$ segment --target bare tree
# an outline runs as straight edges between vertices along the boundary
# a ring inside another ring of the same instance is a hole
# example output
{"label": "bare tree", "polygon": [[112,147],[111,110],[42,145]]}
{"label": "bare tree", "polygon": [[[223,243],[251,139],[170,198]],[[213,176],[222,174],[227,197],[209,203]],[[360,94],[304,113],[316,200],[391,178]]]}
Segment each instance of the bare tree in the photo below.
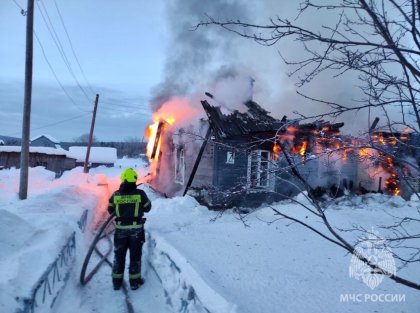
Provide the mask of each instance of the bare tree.
{"label": "bare tree", "polygon": [[[318,98],[299,92],[302,96],[316,102],[325,104],[330,108],[317,116],[300,115],[301,119],[335,117],[347,112],[365,110],[367,115],[374,111],[381,111],[386,121],[386,130],[397,143],[413,150],[419,156],[420,104],[419,100],[420,70],[419,60],[420,54],[420,33],[418,25],[420,21],[420,0],[332,0],[327,4],[323,1],[304,0],[300,5],[298,18],[292,21],[285,17],[270,18],[265,26],[235,20],[220,21],[211,16],[197,25],[197,28],[215,25],[265,46],[273,46],[281,42],[293,40],[301,45],[306,57],[300,60],[290,60],[281,55],[285,63],[291,67],[290,76],[297,77],[297,86],[302,87],[327,74],[337,77],[351,73],[357,74],[362,97],[351,106]],[[331,224],[320,202],[313,195],[314,191],[299,172],[298,167],[290,156],[287,147],[281,147],[289,168],[308,192],[311,207],[301,204],[312,214],[321,220],[328,230],[328,235],[301,220],[295,218],[273,208],[275,214],[304,226],[351,253],[374,270],[386,275],[398,283],[420,290],[420,285],[390,272],[369,260],[356,251],[355,245],[347,241]],[[409,217],[399,218],[395,217],[395,225],[383,225],[395,235],[387,241],[401,244],[416,241],[417,245],[407,244],[407,248],[413,248],[409,258],[395,255],[403,264],[420,262],[419,234],[407,233],[404,227],[407,223],[419,223],[420,219]],[[370,131],[358,148],[371,148],[378,152],[383,161],[404,163],[411,171],[410,175],[419,177],[419,160],[409,160],[402,158],[395,149],[384,148]],[[335,21],[329,25],[325,20],[315,29],[303,27],[299,20],[307,14],[316,15],[326,11]],[[407,129],[418,140],[410,143],[401,139],[402,129]],[[356,226],[354,231],[367,231]],[[402,179],[405,173],[400,173]]]}

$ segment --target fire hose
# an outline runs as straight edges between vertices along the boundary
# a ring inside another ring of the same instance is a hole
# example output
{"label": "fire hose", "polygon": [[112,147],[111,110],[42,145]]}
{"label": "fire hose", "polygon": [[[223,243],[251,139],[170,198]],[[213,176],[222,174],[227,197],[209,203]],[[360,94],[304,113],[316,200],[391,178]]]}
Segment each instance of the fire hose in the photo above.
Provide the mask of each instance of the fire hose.
{"label": "fire hose", "polygon": [[[111,225],[115,218],[115,214],[111,214],[104,222],[99,229],[92,242],[89,248],[83,263],[80,275],[80,281],[81,285],[86,285],[92,278],[97,272],[103,263],[107,263],[112,269],[112,264],[109,260],[108,257],[111,253],[113,249],[113,245],[112,240],[110,235],[114,232],[114,228],[109,229],[108,225]],[[125,299],[128,313],[134,313],[134,309],[132,304],[128,296],[128,289],[124,281],[122,287],[122,289],[125,295]],[[100,259],[94,268],[86,275],[87,268],[93,252],[95,252],[99,255]],[[109,248],[106,253],[102,253],[97,247],[98,242],[104,238],[108,242]]]}
{"label": "fire hose", "polygon": [[[87,284],[98,270],[103,263],[105,262],[112,266],[111,262],[107,258],[112,251],[112,241],[109,235],[114,231],[105,231],[114,219],[116,214],[111,214],[100,227],[89,248],[83,263],[80,276],[80,283],[83,285]],[[91,257],[94,251],[99,255],[101,259],[98,263],[86,277],[86,271]],[[110,249],[104,254],[96,247],[97,243],[105,237],[110,245]]]}

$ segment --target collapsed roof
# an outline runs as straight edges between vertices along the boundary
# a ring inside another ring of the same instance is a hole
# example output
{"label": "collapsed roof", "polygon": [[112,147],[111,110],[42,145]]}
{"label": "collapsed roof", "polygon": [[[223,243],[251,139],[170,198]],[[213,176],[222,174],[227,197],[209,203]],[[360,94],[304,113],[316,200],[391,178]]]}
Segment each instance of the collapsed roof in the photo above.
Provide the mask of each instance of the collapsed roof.
{"label": "collapsed roof", "polygon": [[201,103],[206,113],[214,135],[219,138],[230,138],[259,133],[275,133],[279,132],[292,131],[290,126],[294,127],[293,131],[313,133],[315,131],[326,133],[337,133],[344,123],[332,123],[321,120],[305,124],[299,124],[298,120],[287,120],[286,115],[280,120],[276,119],[269,115],[269,112],[265,110],[254,101],[249,101],[243,104],[249,109],[245,114],[236,110],[229,114],[222,114],[220,106],[213,106],[204,99]]}
{"label": "collapsed roof", "polygon": [[220,107],[211,106],[205,99],[201,103],[207,115],[215,136],[221,138],[237,137],[238,136],[248,135],[252,133],[271,132],[276,132],[279,128],[285,124],[285,120],[277,120],[269,115],[267,111],[260,107],[256,102],[250,101],[246,102],[245,104],[249,111],[242,113],[236,110],[232,113],[228,115],[222,114]]}

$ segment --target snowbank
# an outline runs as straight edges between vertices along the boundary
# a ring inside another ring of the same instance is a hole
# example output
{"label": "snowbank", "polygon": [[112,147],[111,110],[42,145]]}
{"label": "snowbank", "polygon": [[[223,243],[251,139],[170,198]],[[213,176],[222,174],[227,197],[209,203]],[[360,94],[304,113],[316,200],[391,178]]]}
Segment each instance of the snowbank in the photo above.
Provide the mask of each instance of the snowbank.
{"label": "snowbank", "polygon": [[0,297],[0,312],[15,312],[22,304],[19,299],[29,298],[33,288],[50,264],[55,261],[61,250],[72,234],[78,230],[78,221],[83,212],[87,209],[91,212],[102,203],[107,201],[108,192],[96,184],[95,177],[74,171],[68,172],[62,179],[54,180],[54,173],[39,167],[30,169],[29,182],[29,195],[27,200],[19,201],[14,193],[18,189],[19,175],[19,170],[5,170],[0,172]]}
{"label": "snowbank", "polygon": [[[163,286],[168,279],[168,290],[175,293],[175,297],[188,298],[189,290],[193,290],[202,306],[208,308],[216,302],[220,304],[222,310],[237,306],[235,311],[243,313],[266,312],[300,312],[304,313],[345,312],[415,312],[420,307],[419,292],[386,279],[373,291],[362,282],[348,276],[351,257],[343,250],[298,224],[285,220],[278,220],[271,208],[262,208],[242,217],[230,210],[221,214],[210,212],[188,197],[153,200],[153,210],[149,213],[147,227],[155,249],[150,260],[158,272],[163,271]],[[351,227],[355,222],[370,228],[392,221],[389,212],[405,214],[413,211],[412,204],[401,199],[378,195],[356,197],[346,204],[337,203],[327,211],[332,223],[340,227]],[[326,228],[298,205],[287,201],[274,205],[278,210],[299,218],[325,232]],[[404,295],[404,301],[382,303],[378,301],[355,302],[342,300],[341,296],[357,294],[370,295]],[[404,277],[418,281],[420,268],[412,265],[409,271],[405,269],[398,272]],[[175,303],[175,311],[184,303],[188,308],[197,302],[191,301]],[[178,277],[173,281],[169,277]]]}
{"label": "snowbank", "polygon": [[187,259],[181,254],[162,237],[152,235],[148,237],[149,245],[149,262],[161,281],[170,305],[175,312],[203,312],[232,313],[236,312],[236,305],[229,302],[214,290],[208,286],[205,280],[195,270],[189,263]]}

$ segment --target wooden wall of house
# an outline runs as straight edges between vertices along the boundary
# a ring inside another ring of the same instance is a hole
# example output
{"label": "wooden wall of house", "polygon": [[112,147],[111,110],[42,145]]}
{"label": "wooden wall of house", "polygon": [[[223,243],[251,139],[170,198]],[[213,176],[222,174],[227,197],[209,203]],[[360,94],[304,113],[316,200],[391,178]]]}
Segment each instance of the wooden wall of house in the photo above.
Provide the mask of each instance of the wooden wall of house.
{"label": "wooden wall of house", "polygon": [[[213,142],[209,141],[207,144],[201,159],[195,175],[194,179],[192,183],[192,187],[200,188],[204,187],[208,187],[213,184],[214,170],[214,155],[215,147]],[[191,162],[188,166],[188,178],[191,173],[192,168],[199,151],[200,147],[197,147],[198,149],[194,155],[192,155]]]}
{"label": "wooden wall of house", "polygon": [[[29,166],[31,167],[44,166],[48,170],[55,172],[57,176],[61,175],[64,171],[72,169],[75,167],[76,161],[75,159],[69,158],[63,155],[51,155],[40,153],[30,153],[29,160]],[[10,168],[14,167],[16,168],[20,168],[20,152],[0,152],[0,166],[6,168]]]}
{"label": "wooden wall of house", "polygon": [[[156,174],[151,182],[152,186],[159,192],[168,196],[182,195],[185,189],[203,142],[201,138],[192,139],[189,135],[179,134],[173,138],[167,135],[164,139],[165,144],[161,148],[159,156],[159,161],[156,168]],[[213,181],[213,152],[214,148],[211,140],[206,146],[193,180],[191,188],[200,188],[212,185]],[[183,182],[176,180],[176,173],[177,151],[184,148],[185,164],[185,169]]]}
{"label": "wooden wall of house", "polygon": [[[237,147],[242,143],[235,141],[228,141],[221,145],[215,146],[214,153],[214,169],[213,186],[226,189],[236,188],[246,186],[247,182],[248,155],[245,149],[234,149],[228,147]],[[228,153],[234,153],[234,158],[233,163],[228,161]]]}
{"label": "wooden wall of house", "polygon": [[16,168],[20,168],[20,152],[0,152],[0,167],[9,168],[15,167]]}

